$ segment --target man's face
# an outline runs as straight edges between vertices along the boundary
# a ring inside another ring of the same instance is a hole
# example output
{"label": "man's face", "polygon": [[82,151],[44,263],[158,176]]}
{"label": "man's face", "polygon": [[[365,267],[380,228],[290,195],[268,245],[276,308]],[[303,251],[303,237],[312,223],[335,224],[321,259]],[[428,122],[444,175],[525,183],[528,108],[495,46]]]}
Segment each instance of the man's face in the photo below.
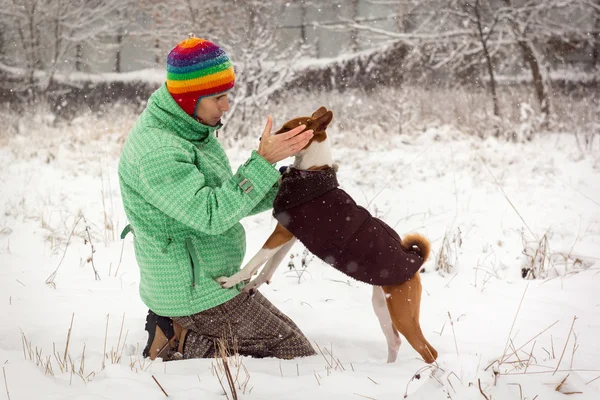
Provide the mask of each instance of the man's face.
{"label": "man's face", "polygon": [[201,98],[196,111],[196,116],[206,125],[215,126],[220,120],[224,113],[230,109],[228,94],[224,92],[224,94]]}

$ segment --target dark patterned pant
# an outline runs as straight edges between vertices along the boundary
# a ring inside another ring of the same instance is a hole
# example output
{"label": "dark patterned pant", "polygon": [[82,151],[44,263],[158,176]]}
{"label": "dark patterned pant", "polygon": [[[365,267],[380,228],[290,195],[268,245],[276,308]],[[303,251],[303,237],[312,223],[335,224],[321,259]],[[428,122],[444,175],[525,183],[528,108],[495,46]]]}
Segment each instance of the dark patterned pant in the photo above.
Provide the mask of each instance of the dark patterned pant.
{"label": "dark patterned pant", "polygon": [[259,293],[252,296],[242,293],[221,305],[190,316],[172,318],[177,323],[189,330],[184,342],[183,353],[183,359],[198,358],[212,358],[218,353],[218,341],[224,339],[229,351],[232,355],[236,351],[241,355],[250,356],[258,358],[269,357],[288,359],[316,354],[311,344],[294,322]]}

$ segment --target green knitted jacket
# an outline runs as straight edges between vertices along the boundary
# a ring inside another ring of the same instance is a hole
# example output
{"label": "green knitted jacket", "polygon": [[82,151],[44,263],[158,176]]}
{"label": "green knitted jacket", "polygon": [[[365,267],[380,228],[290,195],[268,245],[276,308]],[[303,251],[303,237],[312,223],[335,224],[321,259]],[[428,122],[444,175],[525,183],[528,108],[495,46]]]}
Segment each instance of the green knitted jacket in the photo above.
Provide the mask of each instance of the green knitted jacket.
{"label": "green knitted jacket", "polygon": [[239,270],[244,257],[246,244],[245,231],[240,222],[242,218],[271,208],[277,189],[279,172],[255,151],[234,175],[223,148],[214,135],[216,128],[201,124],[184,112],[173,99],[164,84],[149,99],[147,106],[128,135],[120,158],[118,170],[123,203],[134,237],[135,256],[140,270],[140,296],[144,303],[157,314],[170,317],[191,315],[224,303],[237,295],[241,287],[224,289],[214,280],[221,276],[230,276]]}

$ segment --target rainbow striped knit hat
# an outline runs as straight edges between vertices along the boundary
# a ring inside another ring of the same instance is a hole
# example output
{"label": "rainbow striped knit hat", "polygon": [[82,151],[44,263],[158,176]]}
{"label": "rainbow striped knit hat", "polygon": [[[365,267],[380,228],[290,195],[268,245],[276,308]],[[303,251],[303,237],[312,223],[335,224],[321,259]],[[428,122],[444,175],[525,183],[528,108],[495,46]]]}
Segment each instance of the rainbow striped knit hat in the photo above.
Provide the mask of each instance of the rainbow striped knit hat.
{"label": "rainbow striped knit hat", "polygon": [[179,43],[167,56],[167,88],[174,99],[186,113],[195,118],[197,105],[202,97],[211,96],[226,92],[234,88],[235,74],[231,61],[223,49],[210,41],[195,37],[191,37]]}

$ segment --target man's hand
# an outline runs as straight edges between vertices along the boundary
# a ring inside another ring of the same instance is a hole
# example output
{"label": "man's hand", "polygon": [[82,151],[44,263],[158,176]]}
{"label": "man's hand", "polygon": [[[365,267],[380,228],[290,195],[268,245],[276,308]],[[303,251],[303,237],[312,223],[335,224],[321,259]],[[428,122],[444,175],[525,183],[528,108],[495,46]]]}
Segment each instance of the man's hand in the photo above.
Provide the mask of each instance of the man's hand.
{"label": "man's hand", "polygon": [[265,160],[272,164],[289,157],[293,155],[305,147],[313,136],[313,131],[309,130],[302,132],[307,126],[301,125],[287,132],[277,135],[271,135],[272,121],[271,116],[268,116],[267,124],[261,138],[260,144],[258,150],[258,154],[262,156]]}

